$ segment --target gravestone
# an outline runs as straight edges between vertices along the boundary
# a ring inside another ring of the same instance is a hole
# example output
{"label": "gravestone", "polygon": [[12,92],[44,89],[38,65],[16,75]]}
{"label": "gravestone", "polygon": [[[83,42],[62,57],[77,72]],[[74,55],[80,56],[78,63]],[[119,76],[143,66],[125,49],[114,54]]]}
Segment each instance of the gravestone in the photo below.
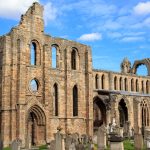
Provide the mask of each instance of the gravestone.
{"label": "gravestone", "polygon": [[48,150],[55,150],[55,144],[56,144],[55,140],[52,140],[49,145],[48,148]]}
{"label": "gravestone", "polygon": [[3,142],[4,141],[0,140],[0,150],[3,150]]}
{"label": "gravestone", "polygon": [[93,135],[93,139],[92,140],[94,144],[98,144],[97,141],[97,135]]}
{"label": "gravestone", "polygon": [[81,143],[80,143],[76,145],[76,150],[85,150],[85,148],[83,144]]}
{"label": "gravestone", "polygon": [[136,134],[135,132],[134,137],[134,146],[136,150],[141,150],[143,147],[143,138],[142,134],[138,134],[140,133]]}
{"label": "gravestone", "polygon": [[98,131],[97,142],[99,150],[104,150],[106,147],[106,134],[107,130],[105,126],[103,125],[100,127],[99,127]]}
{"label": "gravestone", "polygon": [[66,135],[65,142],[65,149],[68,150],[69,150],[70,145],[71,145],[73,140],[71,135]]}
{"label": "gravestone", "polygon": [[147,137],[146,140],[146,146],[147,150],[150,150],[150,137]]}
{"label": "gravestone", "polygon": [[12,142],[11,145],[11,150],[20,150],[21,149],[22,141],[18,138]]}
{"label": "gravestone", "polygon": [[73,144],[74,142],[76,146],[79,142],[79,134],[77,133],[73,133],[75,134],[72,134]]}
{"label": "gravestone", "polygon": [[80,137],[82,137],[82,140],[83,144],[87,144],[89,140],[87,135],[84,134]]}
{"label": "gravestone", "polygon": [[69,145],[69,150],[76,150],[75,143],[71,143],[70,147]]}
{"label": "gravestone", "polygon": [[55,135],[55,150],[62,150],[62,140],[63,138],[61,133],[60,132],[59,130]]}

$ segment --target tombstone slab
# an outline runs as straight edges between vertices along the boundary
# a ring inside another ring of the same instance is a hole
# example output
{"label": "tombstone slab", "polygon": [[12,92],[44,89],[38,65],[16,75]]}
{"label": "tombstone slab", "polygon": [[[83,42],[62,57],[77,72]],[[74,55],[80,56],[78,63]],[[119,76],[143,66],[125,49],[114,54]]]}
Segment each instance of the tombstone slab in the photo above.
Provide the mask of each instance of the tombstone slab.
{"label": "tombstone slab", "polygon": [[0,150],[4,149],[3,148],[3,142],[4,141],[0,140]]}

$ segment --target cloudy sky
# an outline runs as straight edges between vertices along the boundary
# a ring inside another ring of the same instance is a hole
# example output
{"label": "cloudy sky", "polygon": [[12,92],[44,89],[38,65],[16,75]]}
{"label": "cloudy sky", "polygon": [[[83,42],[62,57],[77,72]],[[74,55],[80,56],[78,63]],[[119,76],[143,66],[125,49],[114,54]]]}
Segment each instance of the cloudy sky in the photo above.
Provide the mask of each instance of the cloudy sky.
{"label": "cloudy sky", "polygon": [[[97,69],[102,69],[116,71],[120,71],[120,64],[124,57],[128,57],[132,64],[136,60],[150,57],[150,5],[150,1],[146,0],[84,0],[0,0],[0,35],[2,35],[9,32],[12,27],[17,25],[20,19],[20,15],[25,12],[28,8],[34,1],[38,1],[43,5],[45,9],[44,13],[45,25],[45,32],[55,37],[60,37],[68,39],[77,41],[84,44],[90,45],[92,49],[93,63],[93,67]],[[142,67],[138,69],[142,69]]]}

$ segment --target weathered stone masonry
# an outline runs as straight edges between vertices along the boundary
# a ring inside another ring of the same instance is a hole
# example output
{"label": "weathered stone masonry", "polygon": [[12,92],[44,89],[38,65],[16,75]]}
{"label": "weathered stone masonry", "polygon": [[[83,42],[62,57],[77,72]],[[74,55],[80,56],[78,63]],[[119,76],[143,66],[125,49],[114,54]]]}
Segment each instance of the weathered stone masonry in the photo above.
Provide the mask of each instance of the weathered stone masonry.
{"label": "weathered stone masonry", "polygon": [[[24,146],[30,141],[32,145],[39,145],[48,142],[53,138],[53,134],[57,131],[57,127],[61,126],[64,133],[69,132],[73,133],[77,132],[81,134],[93,135],[99,126],[103,124],[108,125],[114,117],[119,125],[124,127],[124,132],[126,132],[127,123],[130,123],[130,128],[134,128],[137,134],[142,125],[141,121],[145,122],[145,127],[149,128],[149,108],[150,90],[149,86],[150,80],[149,76],[143,77],[135,75],[138,65],[145,64],[149,70],[149,59],[145,59],[135,64],[132,69],[130,62],[125,59],[121,65],[123,71],[119,73],[109,71],[95,70],[92,67],[92,59],[90,47],[76,42],[60,38],[55,38],[44,33],[43,8],[40,4],[34,3],[22,17],[18,26],[13,28],[8,34],[0,37],[0,120],[0,134],[5,146],[9,145],[9,143],[17,137],[21,138]],[[56,50],[56,68],[52,68],[52,50],[53,46]],[[33,49],[34,56],[33,65],[31,62],[31,49]],[[36,89],[32,89],[31,85],[31,81],[34,81]],[[142,112],[143,108],[147,111],[146,116],[143,116]]]}

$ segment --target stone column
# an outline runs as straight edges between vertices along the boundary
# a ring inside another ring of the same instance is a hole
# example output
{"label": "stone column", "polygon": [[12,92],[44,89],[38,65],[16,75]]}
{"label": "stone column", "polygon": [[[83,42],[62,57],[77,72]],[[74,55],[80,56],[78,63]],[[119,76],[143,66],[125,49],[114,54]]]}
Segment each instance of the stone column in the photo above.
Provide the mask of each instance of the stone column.
{"label": "stone column", "polygon": [[140,103],[140,99],[136,97],[134,100],[134,106],[133,104],[134,108],[134,142],[135,144],[134,145],[136,150],[141,150],[143,147],[143,137],[141,131],[141,120],[140,115],[141,117]]}

